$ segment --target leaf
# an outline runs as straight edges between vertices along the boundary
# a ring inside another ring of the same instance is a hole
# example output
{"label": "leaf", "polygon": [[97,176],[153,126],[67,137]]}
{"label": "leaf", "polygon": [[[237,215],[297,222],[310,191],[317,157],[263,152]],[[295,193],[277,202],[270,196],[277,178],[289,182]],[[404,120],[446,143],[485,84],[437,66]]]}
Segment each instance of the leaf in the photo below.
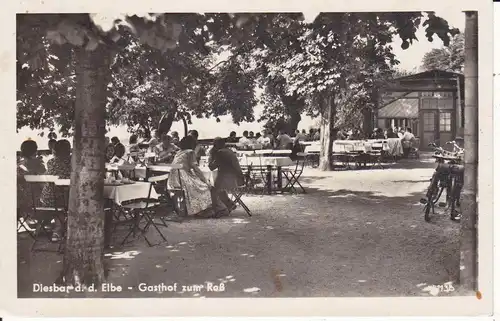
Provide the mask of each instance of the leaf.
{"label": "leaf", "polygon": [[85,42],[85,33],[83,29],[65,20],[58,25],[58,31],[65,37],[67,41],[73,45],[78,47],[82,46]]}

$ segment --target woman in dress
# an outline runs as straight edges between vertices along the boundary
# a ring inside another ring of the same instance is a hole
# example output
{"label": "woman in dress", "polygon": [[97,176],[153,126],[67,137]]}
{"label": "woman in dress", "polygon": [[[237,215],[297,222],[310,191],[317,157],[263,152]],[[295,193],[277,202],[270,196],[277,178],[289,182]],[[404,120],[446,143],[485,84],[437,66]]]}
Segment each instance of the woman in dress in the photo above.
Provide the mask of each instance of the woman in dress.
{"label": "woman in dress", "polygon": [[185,195],[186,213],[188,215],[209,216],[213,216],[211,192],[211,186],[198,165],[194,151],[196,143],[192,136],[186,136],[180,141],[179,146],[181,150],[177,152],[173,160],[172,164],[178,164],[182,165],[182,169],[178,170],[172,170],[168,182],[168,189],[181,189],[180,183],[182,183],[182,189]]}
{"label": "woman in dress", "polygon": [[[71,146],[68,140],[58,140],[54,149],[54,157],[47,162],[47,170],[46,174],[57,176],[61,179],[69,179],[71,174]],[[67,201],[66,197],[69,187],[65,186],[60,186],[44,185],[41,196],[41,201],[44,206],[49,207],[65,208]],[[61,239],[60,226],[57,231],[52,234],[52,241],[56,242]]]}

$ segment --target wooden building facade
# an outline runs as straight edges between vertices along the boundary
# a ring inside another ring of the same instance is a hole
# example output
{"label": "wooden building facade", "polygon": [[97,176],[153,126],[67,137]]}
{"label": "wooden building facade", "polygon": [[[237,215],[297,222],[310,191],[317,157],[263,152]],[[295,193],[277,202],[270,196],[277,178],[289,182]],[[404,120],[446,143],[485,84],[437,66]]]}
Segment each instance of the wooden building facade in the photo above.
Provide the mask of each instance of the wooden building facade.
{"label": "wooden building facade", "polygon": [[463,99],[464,95],[464,78],[462,74],[434,70],[420,73],[396,79],[387,85],[382,91],[382,104],[375,114],[374,126],[379,128],[400,127],[410,127],[415,136],[420,139],[420,149],[427,149],[429,143],[434,142],[444,147],[447,141],[453,140],[457,137],[463,137],[464,115],[463,111],[464,107]]}

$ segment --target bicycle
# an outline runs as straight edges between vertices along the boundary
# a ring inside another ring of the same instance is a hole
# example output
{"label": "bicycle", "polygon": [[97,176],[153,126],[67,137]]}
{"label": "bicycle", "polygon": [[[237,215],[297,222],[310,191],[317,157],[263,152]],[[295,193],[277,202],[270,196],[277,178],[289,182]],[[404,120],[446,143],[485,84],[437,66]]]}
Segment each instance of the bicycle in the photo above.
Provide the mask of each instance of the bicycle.
{"label": "bicycle", "polygon": [[453,145],[453,152],[449,152],[433,143],[428,145],[435,148],[435,152],[434,157],[438,165],[432,177],[426,194],[426,198],[421,199],[421,203],[425,205],[424,210],[424,218],[426,222],[430,222],[431,218],[430,213],[435,214],[435,205],[439,200],[444,190],[446,190],[446,203],[439,203],[440,207],[448,207],[450,211],[450,219],[456,222],[460,222],[460,213],[455,209],[460,206],[460,198],[463,185],[464,166],[462,164],[462,158],[465,150],[459,146],[454,140],[446,143]]}

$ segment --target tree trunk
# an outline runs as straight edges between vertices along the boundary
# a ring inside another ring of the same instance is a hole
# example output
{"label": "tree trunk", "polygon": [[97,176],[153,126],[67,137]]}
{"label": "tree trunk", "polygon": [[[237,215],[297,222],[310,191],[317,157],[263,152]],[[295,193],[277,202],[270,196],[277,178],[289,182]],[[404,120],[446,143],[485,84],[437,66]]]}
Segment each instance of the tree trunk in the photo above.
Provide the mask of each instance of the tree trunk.
{"label": "tree trunk", "polygon": [[109,51],[101,46],[96,51],[87,51],[83,49],[76,49],[76,72],[77,82],[75,116],[75,125],[72,158],[72,168],[67,227],[67,239],[64,257],[63,268],[60,281],[68,285],[98,285],[104,281],[105,277],[103,264],[104,260],[104,201],[103,197],[105,166],[104,152],[105,148],[105,111],[108,83],[110,71],[109,67],[110,57]]}
{"label": "tree trunk", "polygon": [[188,124],[185,116],[181,114],[180,116],[182,120],[184,128],[184,135],[185,137],[188,136]]}
{"label": "tree trunk", "polygon": [[373,113],[371,109],[367,108],[366,108],[362,110],[363,118],[363,124],[362,129],[364,134],[367,135],[372,133],[373,131]]}
{"label": "tree trunk", "polygon": [[297,108],[293,108],[291,114],[290,113],[290,118],[288,124],[289,129],[291,134],[295,133],[295,129],[296,131],[298,128],[298,124],[299,124],[301,120],[301,116],[300,113]]}
{"label": "tree trunk", "polygon": [[471,12],[466,12],[465,37],[465,66],[464,70],[465,78],[465,107],[464,146],[465,150],[464,161],[465,168],[464,183],[462,194],[462,211],[460,241],[460,284],[467,290],[476,290],[477,270],[477,192],[478,159],[477,157],[478,145],[478,60],[478,19],[477,12]]}
{"label": "tree trunk", "polygon": [[322,171],[328,171],[332,169],[331,162],[332,146],[334,138],[333,135],[333,129],[335,121],[335,117],[336,107],[333,92],[325,95],[320,101],[321,104],[320,109],[322,111],[321,115],[320,124],[320,146],[321,144],[320,154],[319,169]]}

